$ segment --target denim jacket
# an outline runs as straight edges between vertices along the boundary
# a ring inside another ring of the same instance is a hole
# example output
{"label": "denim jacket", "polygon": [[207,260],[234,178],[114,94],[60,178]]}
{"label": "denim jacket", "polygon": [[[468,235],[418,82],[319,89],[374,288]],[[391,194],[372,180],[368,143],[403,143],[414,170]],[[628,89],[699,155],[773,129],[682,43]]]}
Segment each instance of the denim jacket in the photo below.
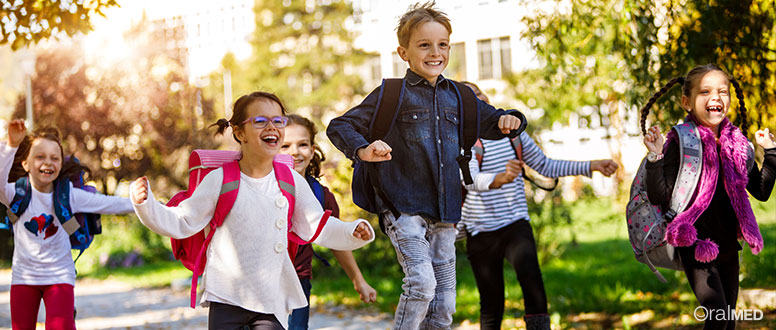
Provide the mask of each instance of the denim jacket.
{"label": "denim jacket", "polygon": [[[408,69],[405,78],[405,89],[394,125],[383,140],[392,148],[392,160],[376,163],[383,189],[387,196],[400,212],[412,215],[420,215],[432,220],[455,224],[461,219],[462,190],[458,164],[455,158],[460,154],[459,131],[458,93],[454,83],[440,75],[435,88],[425,79]],[[362,103],[331,121],[327,129],[327,135],[334,145],[353,161],[360,161],[356,155],[357,150],[370,144],[366,138],[373,114],[376,110],[379,92],[378,88],[366,97]],[[515,110],[504,111],[478,100],[480,120],[479,134],[482,139],[498,140],[505,137],[497,127],[500,116],[510,114],[520,117],[522,123],[520,128],[511,132],[508,136],[514,137],[524,130],[526,121],[522,113]]]}

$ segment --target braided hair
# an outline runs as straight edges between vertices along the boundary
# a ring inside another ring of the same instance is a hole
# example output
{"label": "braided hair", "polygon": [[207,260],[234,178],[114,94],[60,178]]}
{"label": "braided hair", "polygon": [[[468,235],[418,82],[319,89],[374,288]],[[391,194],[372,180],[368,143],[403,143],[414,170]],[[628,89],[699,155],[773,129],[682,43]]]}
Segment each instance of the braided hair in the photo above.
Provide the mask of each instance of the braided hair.
{"label": "braided hair", "polygon": [[649,110],[656,101],[662,96],[670,90],[673,85],[678,84],[682,84],[682,94],[690,98],[693,87],[697,85],[701,78],[711,71],[718,71],[724,73],[726,77],[735,89],[737,97],[739,101],[741,121],[741,130],[745,136],[748,129],[748,117],[742,90],[739,83],[726,72],[716,65],[712,64],[705,64],[707,65],[696,66],[687,73],[685,77],[676,77],[671,80],[650,98],[646,104],[640,109],[641,117],[640,124],[642,133],[646,135],[646,120]]}
{"label": "braided hair", "polygon": [[685,81],[684,77],[676,77],[671,80],[665,85],[649,99],[647,103],[642,107],[640,111],[641,115],[640,125],[643,134],[646,135],[646,119],[649,113],[649,110],[656,101],[671,89],[674,85],[679,84],[684,85]]}

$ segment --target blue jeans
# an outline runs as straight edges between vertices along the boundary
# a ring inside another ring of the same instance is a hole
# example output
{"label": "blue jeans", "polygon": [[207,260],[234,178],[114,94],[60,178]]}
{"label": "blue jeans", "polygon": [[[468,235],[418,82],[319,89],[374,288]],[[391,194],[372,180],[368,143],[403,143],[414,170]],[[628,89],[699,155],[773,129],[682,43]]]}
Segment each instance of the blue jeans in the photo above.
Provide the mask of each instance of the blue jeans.
{"label": "blue jeans", "polygon": [[452,224],[428,221],[422,217],[402,214],[397,221],[389,212],[383,215],[386,232],[397,253],[397,258],[405,274],[402,287],[403,291],[396,309],[393,329],[450,329],[452,322],[452,316],[455,311],[456,288],[455,265],[456,258],[454,246],[456,231]]}
{"label": "blue jeans", "polygon": [[304,292],[307,299],[308,304],[306,307],[295,309],[292,312],[289,316],[288,323],[288,330],[307,330],[308,326],[310,311],[310,305],[311,283],[310,279],[300,279],[301,284]]}

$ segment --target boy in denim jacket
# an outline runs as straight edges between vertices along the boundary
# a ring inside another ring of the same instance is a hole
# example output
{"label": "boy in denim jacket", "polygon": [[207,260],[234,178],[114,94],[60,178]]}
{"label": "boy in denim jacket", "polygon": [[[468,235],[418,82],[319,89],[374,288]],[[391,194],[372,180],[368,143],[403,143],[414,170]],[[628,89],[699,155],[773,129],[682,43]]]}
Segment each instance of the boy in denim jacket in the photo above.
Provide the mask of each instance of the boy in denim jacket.
{"label": "boy in denim jacket", "polygon": [[[404,271],[403,290],[395,314],[394,329],[450,329],[455,308],[455,225],[461,218],[461,183],[457,158],[460,154],[459,133],[458,93],[467,91],[458,91],[452,82],[441,75],[448,63],[450,23],[445,14],[433,8],[433,2],[421,5],[417,4],[402,16],[396,29],[399,41],[398,53],[409,65],[404,81],[405,87],[396,121],[384,139],[370,143],[365,139],[379,96],[379,88],[368,95],[362,103],[330,122],[326,133],[334,145],[353,161],[378,162],[379,177],[384,193],[401,214],[398,219],[384,207],[381,216],[386,232],[396,250],[398,260]],[[525,129],[525,117],[516,110],[504,111],[478,100],[480,138],[493,140],[516,136]]]}

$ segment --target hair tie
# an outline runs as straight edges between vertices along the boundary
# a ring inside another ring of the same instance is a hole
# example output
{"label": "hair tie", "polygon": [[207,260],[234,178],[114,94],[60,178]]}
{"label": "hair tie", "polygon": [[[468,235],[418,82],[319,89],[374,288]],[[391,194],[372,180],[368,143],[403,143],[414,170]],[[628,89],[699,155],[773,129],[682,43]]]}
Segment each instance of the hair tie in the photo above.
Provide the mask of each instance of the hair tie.
{"label": "hair tie", "polygon": [[685,81],[685,78],[683,77],[679,77],[677,80],[678,83],[683,85]]}
{"label": "hair tie", "polygon": [[227,120],[223,118],[222,118],[218,120],[217,123],[219,126],[225,128],[231,126],[231,123]]}

